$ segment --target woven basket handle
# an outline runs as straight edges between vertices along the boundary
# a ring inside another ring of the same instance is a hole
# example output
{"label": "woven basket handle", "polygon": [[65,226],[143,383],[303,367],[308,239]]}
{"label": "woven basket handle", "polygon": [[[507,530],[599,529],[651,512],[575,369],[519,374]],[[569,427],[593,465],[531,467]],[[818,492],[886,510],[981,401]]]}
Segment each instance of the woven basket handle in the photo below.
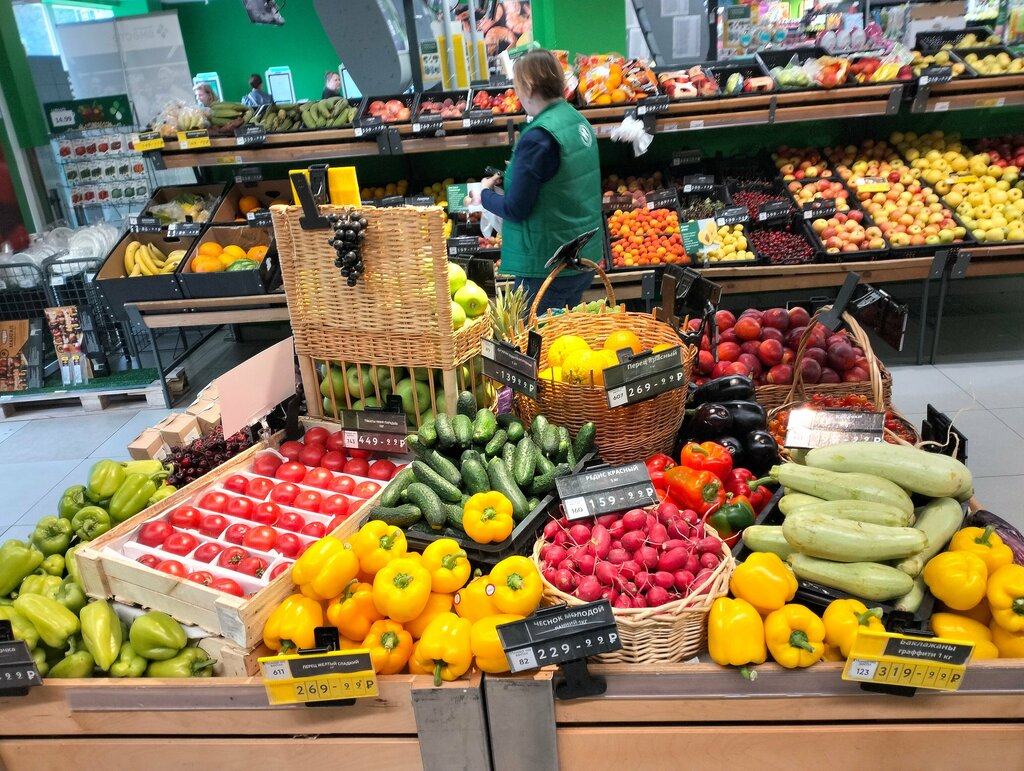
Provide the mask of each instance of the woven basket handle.
{"label": "woven basket handle", "polygon": [[[537,293],[531,308],[528,323],[528,327],[537,327],[537,310],[542,298],[553,281],[566,267],[566,263],[562,262],[545,279]],[[580,258],[580,265],[591,268],[596,271],[604,284],[610,307],[615,307],[614,289],[606,273],[599,264],[585,258]]]}

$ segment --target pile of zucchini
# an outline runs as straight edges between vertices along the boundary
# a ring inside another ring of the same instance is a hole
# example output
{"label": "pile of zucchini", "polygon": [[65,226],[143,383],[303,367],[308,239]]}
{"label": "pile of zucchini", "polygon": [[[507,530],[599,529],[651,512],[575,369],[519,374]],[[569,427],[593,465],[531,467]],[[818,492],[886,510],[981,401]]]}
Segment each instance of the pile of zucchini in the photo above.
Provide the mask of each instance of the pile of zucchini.
{"label": "pile of zucchini", "polygon": [[552,424],[544,415],[537,415],[529,426],[512,414],[495,415],[489,409],[478,409],[472,393],[465,391],[458,396],[456,416],[443,414],[422,424],[418,432],[407,437],[407,446],[416,459],[394,477],[382,492],[378,505],[371,510],[371,517],[408,530],[464,539],[462,520],[464,504],[474,494],[493,490],[503,493],[512,503],[515,523],[521,522],[555,486],[556,477],[569,474],[578,461],[593,449],[596,431],[592,423],[585,424],[574,438],[565,427]]}
{"label": "pile of zucchini", "polygon": [[[773,467],[770,475],[781,483],[786,492],[778,504],[785,518],[781,526],[756,525],[743,530],[744,544],[753,551],[772,551],[788,561],[798,579],[814,582],[871,601],[893,601],[895,609],[915,613],[920,606],[926,589],[919,575],[930,558],[942,550],[962,524],[963,504],[973,493],[973,477],[965,465],[952,458],[911,447],[880,443],[848,443],[810,450],[801,460],[805,465],[790,463]],[[910,494],[932,499],[916,509]]]}

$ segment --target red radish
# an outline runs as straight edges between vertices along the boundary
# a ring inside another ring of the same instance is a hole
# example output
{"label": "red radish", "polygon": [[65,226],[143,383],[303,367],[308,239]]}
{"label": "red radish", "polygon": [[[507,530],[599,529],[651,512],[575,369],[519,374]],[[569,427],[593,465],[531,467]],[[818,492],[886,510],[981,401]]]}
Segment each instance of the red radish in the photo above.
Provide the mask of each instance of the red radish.
{"label": "red radish", "polygon": [[686,591],[693,582],[695,577],[691,571],[685,570],[678,570],[673,575],[675,586],[678,590],[682,592]]}
{"label": "red radish", "polygon": [[701,569],[696,575],[693,581],[694,591],[698,594],[704,594],[708,592],[710,588],[710,579],[714,571],[709,569]]}
{"label": "red radish", "polygon": [[561,531],[561,527],[558,521],[552,520],[545,525],[543,532],[544,538],[549,541],[553,540],[556,534]]}
{"label": "red radish", "polygon": [[649,607],[657,607],[666,604],[670,601],[670,596],[667,590],[659,586],[654,586],[646,591],[646,599]]}
{"label": "red radish", "polygon": [[631,559],[620,564],[619,568],[620,574],[628,580],[632,581],[636,574],[640,572],[641,568],[640,564],[636,561]]}
{"label": "red radish", "polygon": [[600,599],[603,588],[600,582],[594,576],[585,576],[579,583],[576,589],[575,595],[580,599],[586,602],[596,601]]}
{"label": "red radish", "polygon": [[667,529],[667,535],[671,538],[688,539],[692,537],[692,526],[684,519],[680,517],[671,522]]}
{"label": "red radish", "polygon": [[672,573],[665,571],[659,571],[651,575],[654,585],[667,589],[672,588],[675,584],[675,580]]}
{"label": "red radish", "polygon": [[595,567],[595,576],[604,586],[612,586],[615,579],[619,572],[616,565],[610,562],[603,561],[597,563]]}
{"label": "red radish", "polygon": [[590,540],[590,550],[597,558],[602,559],[606,558],[611,547],[611,537],[609,532],[607,526],[599,523],[592,528]]}
{"label": "red radish", "polygon": [[561,546],[557,544],[548,544],[542,548],[541,553],[542,559],[550,564],[557,564],[566,558],[567,554],[566,550]]}
{"label": "red radish", "polygon": [[542,574],[543,578],[550,584],[554,584],[557,572],[556,568],[552,567],[548,567],[543,569]]}
{"label": "red radish", "polygon": [[566,569],[559,569],[555,575],[554,585],[560,590],[567,593],[571,593],[576,587],[576,580],[572,573]]}
{"label": "red radish", "polygon": [[615,600],[618,598],[619,594],[617,590],[613,588],[609,587],[605,587],[599,596],[600,599],[605,599],[614,605]]}
{"label": "red radish", "polygon": [[720,558],[715,554],[707,552],[700,556],[699,562],[702,568],[712,569],[716,568],[720,561]]}
{"label": "red radish", "polygon": [[646,544],[646,539],[643,532],[638,530],[631,530],[622,536],[622,548],[631,553],[634,553]]}
{"label": "red radish", "polygon": [[660,523],[656,523],[650,527],[648,534],[647,541],[649,544],[658,547],[669,539],[669,535],[668,531],[664,525]]}
{"label": "red radish", "polygon": [[596,523],[606,528],[610,527],[614,523],[619,520],[619,516],[616,514],[608,514],[596,518]]}
{"label": "red radish", "polygon": [[683,548],[675,548],[661,555],[657,565],[658,570],[663,570],[671,572],[684,569],[688,559],[691,555]]}
{"label": "red radish", "polygon": [[716,538],[708,536],[700,539],[696,542],[696,550],[698,554],[702,554],[709,553],[715,555],[721,554],[721,541]]}
{"label": "red radish", "polygon": [[608,557],[608,561],[616,565],[620,565],[630,559],[630,553],[622,548],[614,548],[609,551]]}
{"label": "red radish", "polygon": [[641,509],[634,509],[627,512],[622,518],[622,523],[625,530],[638,530],[644,527],[647,521],[647,513]]}
{"label": "red radish", "polygon": [[636,596],[632,599],[633,607],[636,608],[644,608],[649,606],[646,600],[643,596]]}
{"label": "red radish", "polygon": [[645,591],[653,585],[653,575],[645,570],[637,574],[634,580],[637,586],[641,591]]}
{"label": "red radish", "polygon": [[614,608],[625,609],[629,609],[633,607],[632,599],[624,594],[620,594],[612,604]]}
{"label": "red radish", "polygon": [[646,520],[643,529],[645,532],[649,532],[652,526],[658,524],[658,520],[655,513],[648,512],[646,515]]}
{"label": "red radish", "polygon": [[699,557],[692,553],[688,553],[686,563],[683,569],[696,574],[700,569]]}
{"label": "red radish", "polygon": [[634,560],[640,563],[642,566],[652,570],[658,566],[659,558],[658,550],[654,546],[645,545],[634,553]]}
{"label": "red radish", "polygon": [[577,565],[576,561],[571,558],[567,558],[557,565],[559,571],[565,570],[571,573],[577,572],[578,565]]}
{"label": "red radish", "polygon": [[672,519],[679,516],[680,511],[677,505],[670,501],[664,501],[658,506],[657,511],[659,522],[664,525],[667,526]]}
{"label": "red radish", "polygon": [[610,544],[610,549],[622,549],[622,544],[621,540],[612,540]]}
{"label": "red radish", "polygon": [[682,548],[688,551],[692,548],[692,541],[685,539],[671,539],[662,544],[661,547],[662,551],[667,552],[677,548]]}
{"label": "red radish", "polygon": [[569,538],[568,533],[564,530],[560,530],[554,535],[553,540],[555,544],[562,545],[569,543]]}
{"label": "red radish", "polygon": [[574,524],[569,530],[569,539],[576,544],[583,544],[589,541],[591,533],[590,528],[582,524]]}
{"label": "red radish", "polygon": [[693,510],[688,509],[681,512],[682,516],[686,522],[692,525],[697,525],[700,520],[700,516]]}
{"label": "red radish", "polygon": [[624,523],[621,519],[608,526],[609,533],[612,539],[621,539],[622,535],[627,531]]}
{"label": "red radish", "polygon": [[579,556],[577,560],[579,571],[582,575],[589,576],[593,575],[597,563],[594,555],[586,553]]}

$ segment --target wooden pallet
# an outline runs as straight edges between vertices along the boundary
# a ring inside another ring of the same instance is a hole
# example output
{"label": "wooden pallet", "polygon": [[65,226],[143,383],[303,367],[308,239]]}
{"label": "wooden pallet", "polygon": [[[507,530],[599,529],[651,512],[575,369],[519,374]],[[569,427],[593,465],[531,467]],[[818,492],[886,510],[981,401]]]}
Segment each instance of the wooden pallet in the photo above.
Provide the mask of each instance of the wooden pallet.
{"label": "wooden pallet", "polygon": [[16,419],[49,418],[79,413],[130,408],[137,409],[141,406],[156,407],[165,407],[164,396],[159,381],[148,385],[94,390],[89,389],[61,390],[46,393],[25,395],[7,394],[0,396],[0,419]]}

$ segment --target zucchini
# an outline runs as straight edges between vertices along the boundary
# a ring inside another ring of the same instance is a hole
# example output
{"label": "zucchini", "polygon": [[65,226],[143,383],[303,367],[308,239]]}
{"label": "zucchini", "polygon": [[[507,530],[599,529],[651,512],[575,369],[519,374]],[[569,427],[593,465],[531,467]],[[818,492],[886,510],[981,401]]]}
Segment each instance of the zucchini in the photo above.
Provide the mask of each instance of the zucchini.
{"label": "zucchini", "polygon": [[503,447],[508,439],[506,429],[497,429],[490,440],[487,443],[484,450],[485,456],[492,457],[500,454]]}
{"label": "zucchini", "polygon": [[371,519],[384,521],[390,526],[402,528],[410,527],[422,519],[422,512],[418,507],[412,504],[404,504],[396,507],[374,506],[371,510],[370,515]]}
{"label": "zucchini", "polygon": [[843,501],[835,500],[800,506],[791,513],[809,513],[835,517],[840,519],[856,521],[891,527],[906,527],[910,525],[914,516],[887,504],[867,501]]}
{"label": "zucchini", "polygon": [[551,458],[555,458],[559,450],[560,437],[558,427],[552,424],[548,424],[544,429],[540,445],[545,455]]}
{"label": "zucchini", "polygon": [[501,457],[509,471],[511,473],[513,469],[513,463],[516,449],[516,445],[508,441],[502,449]]}
{"label": "zucchini", "polygon": [[549,423],[548,419],[543,414],[537,414],[531,423],[530,432],[535,443],[542,446],[542,438],[545,430]]}
{"label": "zucchini", "polygon": [[872,562],[858,562],[842,563],[819,559],[795,552],[788,557],[788,561],[798,579],[813,582],[846,592],[860,598],[875,601],[884,601],[907,595],[913,588],[913,579],[897,569]]}
{"label": "zucchini", "polygon": [[434,531],[441,530],[446,520],[446,516],[443,510],[440,498],[429,486],[420,482],[414,482],[407,488],[406,493],[411,503],[417,506],[421,511],[426,521]]}
{"label": "zucchini", "polygon": [[895,559],[902,559],[917,553],[927,546],[928,538],[921,530],[905,527],[890,527],[862,522],[840,519],[826,515],[797,511],[787,517],[782,525],[785,538],[795,549],[806,555],[839,562],[878,562]]}
{"label": "zucchini", "polygon": [[426,447],[434,447],[437,442],[437,434],[434,420],[426,420],[420,427],[417,433],[420,442]]}
{"label": "zucchini", "polygon": [[408,486],[416,480],[415,475],[411,467],[407,467],[400,470],[391,481],[386,485],[381,494],[379,501],[380,506],[386,508],[396,507],[401,499],[401,495]]}
{"label": "zucchini", "polygon": [[464,509],[462,504],[448,503],[442,503],[442,510],[445,514],[445,521],[446,527],[454,528],[460,531],[464,531],[463,522],[463,513]]}
{"label": "zucchini", "polygon": [[431,468],[423,461],[417,460],[411,463],[417,482],[427,486],[436,493],[439,498],[449,502],[456,502],[461,500],[461,490],[456,486],[451,484]]}
{"label": "zucchini", "polygon": [[750,550],[758,552],[769,552],[777,554],[783,561],[795,551],[785,538],[781,526],[754,525],[746,527],[742,532],[742,541]]}
{"label": "zucchini", "polygon": [[529,505],[526,497],[516,483],[510,470],[502,460],[495,458],[488,463],[487,471],[490,484],[492,489],[502,493],[511,501],[513,508],[513,518],[517,523],[522,521],[530,511]]}
{"label": "zucchini", "polygon": [[489,480],[486,469],[483,463],[473,459],[465,461],[461,468],[461,477],[465,490],[472,494],[487,492],[491,489]]}
{"label": "zucchini", "polygon": [[490,410],[482,409],[477,412],[472,427],[472,440],[474,444],[485,445],[492,439],[497,430],[497,421],[495,416]]}
{"label": "zucchini", "polygon": [[895,610],[913,614],[917,613],[924,599],[926,588],[923,577],[919,576],[913,581],[913,588],[907,593],[898,599],[893,605]]}
{"label": "zucchini", "polygon": [[446,414],[442,413],[435,418],[435,426],[437,437],[439,447],[443,450],[454,449],[457,445],[457,441],[452,419]]}
{"label": "zucchini", "polygon": [[457,397],[456,410],[457,414],[465,415],[472,421],[477,415],[478,409],[474,395],[469,391],[461,391]]}
{"label": "zucchini", "polygon": [[814,449],[806,455],[806,464],[811,467],[837,471],[865,473],[886,479],[909,491],[933,498],[952,497],[972,486],[972,475],[964,464],[952,457],[929,452],[913,447],[884,443],[852,442]]}
{"label": "zucchini", "polygon": [[516,420],[516,421],[510,423],[505,429],[508,436],[508,441],[517,442],[526,434],[525,428],[521,421]]}
{"label": "zucchini", "polygon": [[779,510],[785,515],[789,515],[799,507],[824,502],[824,499],[813,496],[795,492],[787,493],[779,500],[778,505]]}
{"label": "zucchini", "polygon": [[536,466],[536,452],[534,444],[530,437],[525,437],[517,444],[513,461],[513,476],[517,484],[522,488],[528,486],[534,477]]}
{"label": "zucchini", "polygon": [[443,455],[436,451],[431,449],[424,453],[421,459],[435,472],[451,485],[458,486],[461,480],[459,470],[453,462]]}
{"label": "zucchini", "polygon": [[770,471],[770,476],[780,482],[788,491],[792,490],[829,500],[851,500],[874,501],[890,504],[908,513],[913,513],[913,505],[909,496],[900,486],[886,479],[860,473],[845,473],[803,466],[793,463],[787,463],[779,466],[773,466]]}
{"label": "zucchini", "polygon": [[473,424],[469,417],[463,414],[457,414],[452,420],[453,429],[455,436],[457,446],[464,449],[472,446],[473,442]]}
{"label": "zucchini", "polygon": [[571,438],[568,429],[563,426],[558,426],[557,429],[559,437],[558,447],[556,453],[557,462],[567,462],[569,451],[572,445]]}
{"label": "zucchini", "polygon": [[596,425],[592,422],[587,422],[582,425],[577,433],[573,443],[573,450],[577,459],[580,460],[594,448],[596,436]]}
{"label": "zucchini", "polygon": [[927,536],[927,544],[923,550],[899,562],[896,567],[912,577],[917,577],[931,558],[942,551],[960,527],[964,516],[961,504],[950,498],[938,498],[929,502],[919,514],[915,527]]}

